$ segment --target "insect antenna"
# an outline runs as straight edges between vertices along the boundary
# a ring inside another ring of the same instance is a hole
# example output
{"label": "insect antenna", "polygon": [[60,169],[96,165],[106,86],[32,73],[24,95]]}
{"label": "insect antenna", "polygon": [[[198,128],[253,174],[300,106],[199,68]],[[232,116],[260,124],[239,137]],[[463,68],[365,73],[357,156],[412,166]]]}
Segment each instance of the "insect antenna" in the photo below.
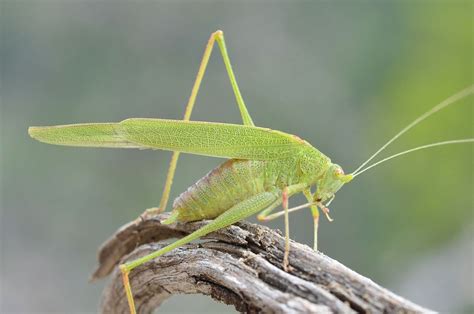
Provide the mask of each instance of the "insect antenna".
{"label": "insect antenna", "polygon": [[372,164],[369,166],[353,174],[353,178],[368,170],[378,165],[387,161],[406,154],[416,151],[428,148],[445,145],[454,144],[459,144],[473,142],[474,144],[474,138],[469,138],[465,139],[462,139],[443,141],[420,146],[400,152],[396,154],[392,155]]}
{"label": "insect antenna", "polygon": [[386,158],[370,166],[363,170],[360,170],[387,147],[402,135],[428,117],[452,104],[461,99],[469,95],[474,93],[474,85],[471,85],[444,100],[420,116],[400,131],[393,137],[388,141],[381,147],[371,156],[356,169],[352,174],[355,176],[372,167],[390,159],[418,150],[422,149],[436,146],[469,142],[473,139],[467,139],[448,141],[429,144],[414,148],[394,155]]}

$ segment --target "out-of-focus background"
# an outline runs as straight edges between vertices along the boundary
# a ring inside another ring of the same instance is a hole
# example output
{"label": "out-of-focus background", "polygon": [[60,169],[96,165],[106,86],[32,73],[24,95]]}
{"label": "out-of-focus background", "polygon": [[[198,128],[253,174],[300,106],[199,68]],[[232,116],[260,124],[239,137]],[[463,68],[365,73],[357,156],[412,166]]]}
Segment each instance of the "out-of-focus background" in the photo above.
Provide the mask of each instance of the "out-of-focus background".
{"label": "out-of-focus background", "polygon": [[[1,47],[1,312],[95,312],[106,280],[90,285],[87,280],[95,265],[97,247],[120,226],[159,202],[170,154],[165,152],[59,147],[37,143],[27,136],[27,126],[91,122],[119,121],[129,117],[181,118],[208,35],[219,28],[225,31],[229,51],[244,98],[256,124],[299,135],[343,166],[346,172],[352,171],[384,142],[420,114],[447,97],[473,83],[473,5],[471,1],[298,2],[136,1],[2,1],[0,5]],[[331,206],[334,223],[321,222],[320,250],[402,296],[438,311],[454,313],[473,311],[473,145],[455,145],[415,153],[371,170],[343,188]],[[433,116],[394,144],[386,154],[440,140],[473,137],[473,96]],[[240,123],[240,118],[220,55],[214,50],[192,119]],[[222,160],[183,154],[172,191],[173,198]],[[230,312],[234,309],[197,295],[171,298],[162,308],[164,312]],[[311,245],[312,227],[309,210],[291,215],[292,239]],[[281,229],[281,220],[269,225]],[[291,204],[304,201],[296,197]]]}

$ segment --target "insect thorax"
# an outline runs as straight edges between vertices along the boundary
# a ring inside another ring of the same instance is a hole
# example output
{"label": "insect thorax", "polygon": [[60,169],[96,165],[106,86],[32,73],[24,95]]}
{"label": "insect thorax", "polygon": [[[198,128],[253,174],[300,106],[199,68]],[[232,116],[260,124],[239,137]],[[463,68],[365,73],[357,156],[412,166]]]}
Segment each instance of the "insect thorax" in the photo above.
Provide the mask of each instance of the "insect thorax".
{"label": "insect thorax", "polygon": [[313,147],[311,147],[301,152],[299,156],[299,166],[302,172],[302,182],[306,182],[310,185],[312,185],[318,181],[322,177],[326,171],[330,166],[332,164],[330,158],[326,156],[322,153]]}

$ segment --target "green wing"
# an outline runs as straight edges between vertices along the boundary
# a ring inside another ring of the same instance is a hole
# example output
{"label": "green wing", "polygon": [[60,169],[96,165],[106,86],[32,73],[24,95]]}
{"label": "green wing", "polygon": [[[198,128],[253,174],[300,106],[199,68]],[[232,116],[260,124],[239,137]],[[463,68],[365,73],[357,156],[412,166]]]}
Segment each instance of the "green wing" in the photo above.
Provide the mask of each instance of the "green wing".
{"label": "green wing", "polygon": [[216,157],[261,160],[270,160],[287,158],[293,155],[305,146],[311,145],[295,136],[278,131],[260,127],[221,123],[159,119],[128,119],[118,123],[85,124],[57,126],[53,127],[33,127],[29,129],[30,135],[37,140],[52,144],[74,146],[137,148],[146,148],[167,150]]}
{"label": "green wing", "polygon": [[117,123],[85,123],[83,124],[76,124],[52,126],[40,127],[29,127],[28,132],[31,137],[41,142],[50,144],[70,146],[91,147],[131,148],[140,148],[141,146],[137,144],[129,142],[118,135],[116,131]]}

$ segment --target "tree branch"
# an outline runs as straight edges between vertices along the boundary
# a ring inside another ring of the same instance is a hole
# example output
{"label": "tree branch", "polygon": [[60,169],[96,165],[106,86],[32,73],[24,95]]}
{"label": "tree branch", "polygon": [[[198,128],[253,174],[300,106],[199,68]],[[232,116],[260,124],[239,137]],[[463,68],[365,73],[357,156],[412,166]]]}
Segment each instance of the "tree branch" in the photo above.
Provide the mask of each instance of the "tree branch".
{"label": "tree branch", "polygon": [[[290,253],[290,272],[286,273],[281,268],[284,245],[284,239],[279,233],[264,226],[242,222],[210,234],[206,237],[209,241],[184,246],[139,267],[131,272],[130,278],[137,308],[140,313],[150,313],[173,294],[204,294],[224,303],[233,305],[240,312],[298,313],[426,313],[430,311],[400,297],[358,274],[336,261],[299,243],[292,242]],[[162,214],[157,217],[134,221],[122,227],[109,239],[104,243],[99,252],[99,265],[91,279],[103,278],[113,271],[112,280],[103,293],[101,308],[102,313],[128,313],[128,308],[120,273],[115,266],[120,262],[129,261],[161,248],[163,244],[157,242],[165,239],[181,237],[199,228],[207,222],[166,225],[160,224],[169,214]]]}

